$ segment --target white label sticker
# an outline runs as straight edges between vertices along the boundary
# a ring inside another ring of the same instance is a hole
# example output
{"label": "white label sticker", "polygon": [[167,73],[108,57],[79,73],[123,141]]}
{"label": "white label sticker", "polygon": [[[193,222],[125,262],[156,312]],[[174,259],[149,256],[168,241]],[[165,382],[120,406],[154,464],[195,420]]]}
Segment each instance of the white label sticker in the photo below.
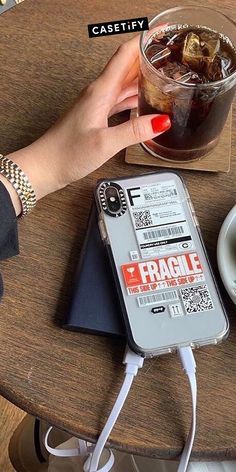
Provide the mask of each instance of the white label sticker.
{"label": "white label sticker", "polygon": [[133,262],[134,261],[139,259],[139,256],[138,251],[131,251],[129,252],[130,256],[130,258]]}
{"label": "white label sticker", "polygon": [[139,307],[141,307],[154,304],[161,302],[165,302],[169,301],[178,300],[179,296],[177,291],[173,290],[174,291],[168,291],[160,293],[156,293],[139,297],[137,299]]}
{"label": "white label sticker", "polygon": [[172,317],[177,317],[182,316],[184,315],[183,310],[181,304],[177,303],[175,304],[173,304],[169,305],[169,310],[171,318]]}
{"label": "white label sticker", "polygon": [[214,309],[213,302],[206,284],[202,285],[198,285],[186,288],[182,288],[180,291],[183,303],[187,314],[197,313],[199,312],[206,311]]}
{"label": "white label sticker", "polygon": [[155,256],[174,253],[195,248],[193,243],[181,200],[176,187],[174,180],[168,180],[168,181],[137,187],[127,189],[127,193],[130,213],[135,230],[142,257],[147,258]]}

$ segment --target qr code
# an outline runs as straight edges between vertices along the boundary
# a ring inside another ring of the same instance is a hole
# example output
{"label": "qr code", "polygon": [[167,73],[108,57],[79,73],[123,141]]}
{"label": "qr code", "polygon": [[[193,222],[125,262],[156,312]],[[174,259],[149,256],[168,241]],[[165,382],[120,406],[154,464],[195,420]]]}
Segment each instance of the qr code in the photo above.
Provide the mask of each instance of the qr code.
{"label": "qr code", "polygon": [[180,290],[183,302],[187,313],[195,313],[210,310],[214,308],[213,304],[207,285],[199,285]]}
{"label": "qr code", "polygon": [[146,210],[142,211],[137,211],[133,212],[133,215],[135,223],[136,228],[141,228],[146,227],[153,224],[153,223],[150,211],[149,210]]}

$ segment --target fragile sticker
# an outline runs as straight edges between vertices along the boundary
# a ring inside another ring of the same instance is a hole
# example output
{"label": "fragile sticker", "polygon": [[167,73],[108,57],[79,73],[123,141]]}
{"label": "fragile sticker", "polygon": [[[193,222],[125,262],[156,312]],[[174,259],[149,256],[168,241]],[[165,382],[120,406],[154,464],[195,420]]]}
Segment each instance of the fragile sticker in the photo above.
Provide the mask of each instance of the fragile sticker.
{"label": "fragile sticker", "polygon": [[126,288],[129,295],[153,291],[173,287],[181,286],[193,283],[205,281],[205,279],[201,263],[196,252],[192,252],[183,254],[161,257],[150,260],[133,263],[124,264],[121,267]]}

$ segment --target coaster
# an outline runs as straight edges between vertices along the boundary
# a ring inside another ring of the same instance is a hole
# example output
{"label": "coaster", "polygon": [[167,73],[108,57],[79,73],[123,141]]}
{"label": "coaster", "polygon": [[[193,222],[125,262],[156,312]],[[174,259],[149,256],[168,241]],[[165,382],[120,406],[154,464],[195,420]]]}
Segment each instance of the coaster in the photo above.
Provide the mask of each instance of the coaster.
{"label": "coaster", "polygon": [[[125,156],[125,162],[131,164],[146,165],[159,167],[174,168],[205,171],[218,172],[223,172],[228,173],[230,170],[231,146],[232,109],[231,109],[217,145],[211,152],[204,157],[198,160],[189,163],[185,162],[180,163],[167,161],[153,156],[143,149],[141,145],[138,144],[127,148]],[[131,118],[136,116],[136,110],[131,111]]]}

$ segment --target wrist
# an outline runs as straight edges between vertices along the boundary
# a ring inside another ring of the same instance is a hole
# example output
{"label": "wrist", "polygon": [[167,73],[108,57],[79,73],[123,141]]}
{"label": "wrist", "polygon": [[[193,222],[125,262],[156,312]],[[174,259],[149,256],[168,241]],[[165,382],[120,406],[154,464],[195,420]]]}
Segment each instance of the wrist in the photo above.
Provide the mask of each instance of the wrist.
{"label": "wrist", "polygon": [[43,135],[43,137],[39,139],[30,145],[24,148],[9,154],[6,156],[18,165],[28,178],[33,188],[36,195],[36,199],[39,200],[48,194],[58,190],[60,186],[57,180],[57,171],[54,158],[53,149],[49,149],[49,146]]}

